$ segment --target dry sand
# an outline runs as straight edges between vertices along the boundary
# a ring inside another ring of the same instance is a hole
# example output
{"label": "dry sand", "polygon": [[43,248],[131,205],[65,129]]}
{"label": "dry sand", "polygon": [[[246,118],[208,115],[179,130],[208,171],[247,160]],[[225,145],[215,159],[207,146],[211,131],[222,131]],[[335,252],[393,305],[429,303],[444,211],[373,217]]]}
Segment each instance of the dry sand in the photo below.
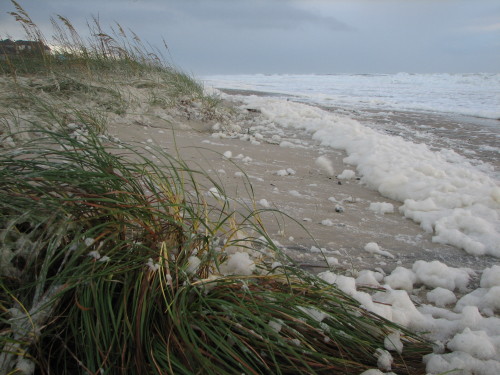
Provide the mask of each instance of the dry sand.
{"label": "dry sand", "polygon": [[[266,199],[271,206],[296,219],[300,225],[291,220],[283,220],[271,214],[264,214],[263,218],[271,237],[285,247],[288,253],[303,266],[319,272],[326,267],[325,258],[319,253],[310,251],[312,246],[324,248],[326,256],[337,257],[340,269],[372,269],[381,268],[387,272],[399,265],[409,267],[417,260],[438,260],[454,267],[468,267],[478,270],[497,263],[497,259],[489,257],[474,257],[457,248],[432,242],[432,234],[424,232],[417,224],[401,215],[397,209],[401,203],[386,198],[362,185],[358,179],[342,180],[329,176],[315,165],[316,157],[326,155],[333,163],[336,174],[354,167],[343,164],[344,152],[321,146],[304,133],[284,128],[281,139],[302,144],[298,147],[284,148],[270,141],[274,132],[259,131],[265,138],[258,144],[242,140],[238,137],[263,121],[259,114],[250,112],[238,115],[238,125],[242,128],[238,136],[219,139],[212,137],[211,123],[178,119],[170,124],[160,120],[151,120],[147,123],[115,122],[110,124],[109,133],[125,142],[138,142],[159,147],[172,153],[178,152],[184,160],[193,165],[199,165],[209,172],[218,175],[228,195],[234,198],[248,198],[243,178],[234,175],[241,168],[249,176],[258,208],[260,199]],[[394,205],[395,213],[380,215],[368,209],[372,202],[388,202]],[[364,246],[370,242],[375,242],[384,250],[392,254],[394,258],[376,255],[364,251]],[[221,155],[230,150],[233,156],[240,154],[252,158],[250,162],[244,162],[240,159],[227,159]],[[291,168],[297,173],[293,175],[277,176],[276,171]],[[332,225],[328,226],[322,224],[322,220],[330,220]],[[336,212],[336,205],[342,206],[344,212]],[[329,197],[334,197],[339,203],[332,202]]]}

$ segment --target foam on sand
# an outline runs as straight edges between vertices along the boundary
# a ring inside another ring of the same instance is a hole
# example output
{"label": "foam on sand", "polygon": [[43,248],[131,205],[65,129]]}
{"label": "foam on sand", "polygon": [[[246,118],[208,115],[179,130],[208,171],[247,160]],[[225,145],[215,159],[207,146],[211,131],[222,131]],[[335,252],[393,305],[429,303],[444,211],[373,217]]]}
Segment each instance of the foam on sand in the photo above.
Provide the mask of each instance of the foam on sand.
{"label": "foam on sand", "polygon": [[[435,343],[435,351],[424,358],[428,374],[438,374],[457,369],[459,374],[475,374],[496,375],[500,373],[500,320],[497,316],[483,317],[478,308],[484,304],[482,298],[469,298],[467,302],[456,304],[454,311],[441,307],[446,304],[452,308],[456,297],[450,284],[457,284],[457,275],[461,275],[460,269],[454,269],[438,262],[431,267],[436,271],[440,266],[443,273],[439,278],[441,283],[448,284],[448,289],[439,287],[429,292],[417,306],[413,301],[413,294],[419,292],[420,288],[414,289],[413,284],[424,284],[424,288],[436,282],[429,282],[430,279],[423,276],[422,266],[430,267],[417,262],[412,267],[415,271],[399,267],[389,276],[385,278],[385,289],[372,295],[356,289],[358,285],[372,284],[377,281],[372,271],[365,270],[361,271],[357,280],[328,271],[317,275],[329,284],[333,284],[356,300],[365,308],[410,329],[425,333],[426,337]],[[392,356],[389,352],[401,353],[405,348],[399,331],[390,332],[384,341],[385,350],[376,354],[380,359],[379,370],[389,371]],[[482,288],[477,289],[470,294],[489,292],[500,287],[495,285],[487,289]],[[490,281],[491,273],[488,269],[483,272],[483,279]],[[370,373],[379,373],[375,369]],[[405,290],[393,289],[400,288]]]}
{"label": "foam on sand", "polygon": [[381,249],[378,244],[374,242],[369,242],[371,243],[366,244],[364,248],[364,250],[370,253],[380,255],[391,258],[394,258],[394,255],[393,255],[389,252]]}
{"label": "foam on sand", "polygon": [[318,167],[326,172],[328,175],[333,176],[335,172],[334,171],[332,163],[328,158],[324,156],[321,156],[317,158],[315,162]]}
{"label": "foam on sand", "polygon": [[382,215],[386,213],[393,213],[394,211],[394,207],[391,203],[381,202],[372,202],[369,207],[370,210]]}
{"label": "foam on sand", "polygon": [[353,170],[345,169],[347,170],[343,170],[343,172],[336,177],[339,179],[347,179],[345,180],[353,179],[356,177],[355,173]]}
{"label": "foam on sand", "polygon": [[[500,257],[500,188],[497,182],[476,167],[467,159],[448,149],[434,151],[424,144],[417,144],[398,137],[380,133],[362,125],[358,121],[323,110],[309,105],[276,99],[252,96],[241,98],[253,108],[258,108],[265,117],[279,126],[303,129],[311,133],[313,138],[320,141],[322,145],[344,150],[349,154],[343,161],[356,166],[357,172],[361,177],[361,182],[378,191],[386,197],[403,202],[400,211],[407,217],[419,223],[425,231],[434,232],[433,241],[458,247],[474,255],[483,255],[487,254]],[[326,163],[319,163],[325,170]]]}

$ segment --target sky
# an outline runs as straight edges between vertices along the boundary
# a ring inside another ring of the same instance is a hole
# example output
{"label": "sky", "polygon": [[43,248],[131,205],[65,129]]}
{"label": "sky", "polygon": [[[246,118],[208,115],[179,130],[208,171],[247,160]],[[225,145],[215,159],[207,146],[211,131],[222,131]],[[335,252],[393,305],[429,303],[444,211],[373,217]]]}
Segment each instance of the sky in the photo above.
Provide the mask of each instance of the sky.
{"label": "sky", "polygon": [[[111,25],[115,22],[134,31],[145,42],[162,49],[164,39],[169,49],[165,54],[176,66],[195,75],[226,74],[267,74],[384,73],[410,72],[417,73],[452,73],[485,72],[500,73],[500,0],[84,0],[17,0],[47,37],[53,34],[49,17],[60,14],[68,18],[85,34],[87,20],[98,15],[101,25]],[[4,0],[0,6],[0,38],[24,39],[21,28],[7,12],[14,11],[13,4]]]}

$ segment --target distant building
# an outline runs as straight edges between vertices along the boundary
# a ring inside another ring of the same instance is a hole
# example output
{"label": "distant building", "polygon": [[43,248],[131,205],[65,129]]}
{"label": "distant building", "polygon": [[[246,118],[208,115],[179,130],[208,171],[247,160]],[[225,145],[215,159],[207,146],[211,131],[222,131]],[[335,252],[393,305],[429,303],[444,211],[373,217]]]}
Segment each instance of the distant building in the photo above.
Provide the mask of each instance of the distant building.
{"label": "distant building", "polygon": [[50,52],[50,48],[40,41],[29,41],[21,40],[13,41],[9,39],[5,39],[0,41],[0,58],[5,58],[6,56],[29,55],[31,56],[36,55],[41,55]]}

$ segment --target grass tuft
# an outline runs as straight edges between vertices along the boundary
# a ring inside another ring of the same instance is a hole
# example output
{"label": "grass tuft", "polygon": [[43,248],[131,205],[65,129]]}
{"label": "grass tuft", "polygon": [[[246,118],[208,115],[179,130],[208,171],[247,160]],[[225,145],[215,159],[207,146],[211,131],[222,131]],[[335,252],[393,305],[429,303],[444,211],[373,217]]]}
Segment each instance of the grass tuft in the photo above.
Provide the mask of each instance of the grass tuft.
{"label": "grass tuft", "polygon": [[[421,359],[430,349],[429,343],[401,327],[363,309],[357,301],[321,279],[298,268],[271,240],[253,203],[251,207],[227,197],[220,182],[204,171],[195,169],[175,155],[118,142],[106,134],[108,117],[126,115],[137,108],[131,85],[156,106],[188,108],[192,103],[206,118],[217,115],[218,98],[206,96],[197,81],[173,68],[143,46],[138,36],[117,25],[107,32],[95,17],[90,24],[90,41],[80,36],[68,19],[58,15],[53,22],[60,48],[60,55],[20,56],[0,61],[1,73],[12,80],[0,81],[6,90],[0,91],[1,109],[0,184],[0,373],[56,374],[353,374],[377,367],[376,353],[389,333],[400,330],[404,346],[402,355],[394,355],[393,372],[400,374],[425,374]],[[14,16],[33,40],[45,40],[27,12],[13,0]]]}
{"label": "grass tuft", "polygon": [[[120,148],[90,131],[85,139],[77,140],[67,135],[39,129],[37,142],[27,142],[22,148],[1,152],[0,165],[1,247],[0,321],[2,354],[0,368],[13,370],[22,361],[30,361],[43,372],[74,373],[202,373],[211,374],[256,373],[309,374],[331,372],[350,374],[376,366],[375,350],[382,347],[385,336],[392,330],[401,328],[359,307],[359,303],[320,279],[292,266],[282,266],[272,272],[272,262],[290,263],[269,238],[255,212],[246,212],[244,207],[232,208],[229,199],[223,199],[223,205],[210,201],[206,194],[207,188],[197,183],[202,177],[217,187],[217,182],[167,154],[158,152],[161,168],[141,152],[130,147]],[[426,342],[404,330],[406,343],[403,355],[395,360],[394,370],[412,374],[422,372],[418,364],[423,353],[430,350]],[[249,259],[257,266],[254,272],[233,275],[227,271],[228,260],[235,253],[250,253]]]}

